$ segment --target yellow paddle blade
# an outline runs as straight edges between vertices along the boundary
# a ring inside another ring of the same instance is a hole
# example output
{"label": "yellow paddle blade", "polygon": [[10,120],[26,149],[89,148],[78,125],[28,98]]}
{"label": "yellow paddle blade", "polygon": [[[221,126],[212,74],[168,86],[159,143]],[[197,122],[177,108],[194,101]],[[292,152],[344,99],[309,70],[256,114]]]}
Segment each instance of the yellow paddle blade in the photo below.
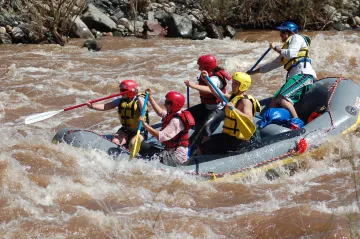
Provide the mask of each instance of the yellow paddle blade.
{"label": "yellow paddle blade", "polygon": [[141,144],[140,135],[140,130],[138,130],[136,136],[135,141],[132,147],[130,155],[129,161],[131,160],[139,153]]}
{"label": "yellow paddle blade", "polygon": [[234,113],[239,120],[240,122],[240,126],[239,124],[240,131],[246,140],[249,140],[252,136],[256,130],[256,126],[255,125],[250,119],[245,116],[239,115],[234,109],[233,111]]}

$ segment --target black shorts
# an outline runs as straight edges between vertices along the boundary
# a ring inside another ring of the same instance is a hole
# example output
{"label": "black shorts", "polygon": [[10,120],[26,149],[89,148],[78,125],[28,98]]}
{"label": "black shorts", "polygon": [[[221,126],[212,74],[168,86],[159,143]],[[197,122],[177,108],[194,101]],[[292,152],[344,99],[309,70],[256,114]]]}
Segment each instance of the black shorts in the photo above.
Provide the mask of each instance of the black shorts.
{"label": "black shorts", "polygon": [[216,134],[212,136],[211,136],[209,140],[199,145],[200,151],[201,149],[202,154],[225,154],[231,151],[235,151],[240,149],[246,145],[247,145],[248,141],[244,140],[238,139],[234,137],[227,134],[221,133],[220,134]]}

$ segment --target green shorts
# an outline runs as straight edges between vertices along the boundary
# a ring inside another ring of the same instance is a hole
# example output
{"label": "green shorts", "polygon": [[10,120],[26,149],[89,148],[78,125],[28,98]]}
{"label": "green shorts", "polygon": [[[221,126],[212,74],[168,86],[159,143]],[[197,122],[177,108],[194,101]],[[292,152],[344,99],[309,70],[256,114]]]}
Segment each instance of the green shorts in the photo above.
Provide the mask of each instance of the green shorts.
{"label": "green shorts", "polygon": [[290,102],[294,104],[298,102],[302,97],[311,87],[314,82],[314,78],[312,75],[302,74],[298,74],[287,80],[287,82],[275,93],[273,97],[275,98],[279,95],[281,95]]}

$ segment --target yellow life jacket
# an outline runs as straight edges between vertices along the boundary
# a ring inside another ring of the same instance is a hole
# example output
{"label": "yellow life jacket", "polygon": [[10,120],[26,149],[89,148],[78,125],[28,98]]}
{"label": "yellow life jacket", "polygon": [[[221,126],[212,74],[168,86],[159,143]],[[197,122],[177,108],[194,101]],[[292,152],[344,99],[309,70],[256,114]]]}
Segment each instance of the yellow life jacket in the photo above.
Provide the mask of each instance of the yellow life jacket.
{"label": "yellow life jacket", "polygon": [[[243,127],[244,127],[233,111],[229,107],[225,107],[225,117],[224,122],[223,129],[222,133],[225,133],[240,139],[246,140],[242,133],[241,134],[242,128]],[[259,102],[253,96],[249,95],[240,95],[234,96],[232,95],[230,99],[236,109],[237,102],[243,99],[248,99],[252,102],[253,106],[253,115],[255,116],[256,112],[260,112],[261,111],[261,107]]]}
{"label": "yellow life jacket", "polygon": [[[306,62],[310,62],[311,64],[311,61],[308,56],[309,54],[309,50],[311,42],[310,36],[299,34],[297,34],[303,37],[307,45],[307,47],[301,48],[300,49],[297,56],[293,58],[288,59],[283,57],[281,59],[282,62],[285,70],[290,71],[293,67],[297,65],[301,62],[305,62],[304,65],[306,68]],[[288,49],[289,45],[289,42],[293,36],[292,36],[288,38],[282,48],[283,49]]]}
{"label": "yellow life jacket", "polygon": [[[121,99],[119,103],[118,110],[118,115],[121,123],[123,127],[128,130],[136,131],[138,127],[139,122],[139,118],[141,115],[141,109],[138,109],[138,97],[145,97],[145,93],[141,93],[137,95],[132,99],[132,100],[128,102],[127,99]],[[148,118],[148,110],[146,110],[145,117],[146,121]]]}

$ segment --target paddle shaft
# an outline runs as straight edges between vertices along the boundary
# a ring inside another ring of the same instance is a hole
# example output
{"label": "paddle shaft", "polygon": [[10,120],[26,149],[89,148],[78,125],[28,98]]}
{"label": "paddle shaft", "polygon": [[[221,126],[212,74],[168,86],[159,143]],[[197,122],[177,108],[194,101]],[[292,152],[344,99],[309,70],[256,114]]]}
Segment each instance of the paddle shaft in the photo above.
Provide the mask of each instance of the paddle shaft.
{"label": "paddle shaft", "polygon": [[189,110],[190,106],[190,94],[189,96],[190,92],[190,89],[188,85],[187,88],[187,107]]}
{"label": "paddle shaft", "polygon": [[[118,96],[128,93],[128,91],[124,92],[122,92],[111,95],[101,98],[89,101],[90,104],[94,103],[108,99]],[[86,106],[86,103],[81,103],[83,104],[80,104],[68,107],[62,110],[64,111],[68,111],[73,109],[78,108],[85,106]]]}
{"label": "paddle shaft", "polygon": [[265,53],[261,56],[251,69],[248,71],[246,72],[248,73],[252,72],[254,69],[261,61],[268,53],[271,49],[272,48],[268,48]]}
{"label": "paddle shaft", "polygon": [[[141,117],[144,117],[146,111],[146,107],[148,100],[149,94],[147,91],[146,94],[144,102],[141,113]],[[142,121],[140,121],[138,127],[138,132],[141,130],[142,126]]]}
{"label": "paddle shaft", "polygon": [[[140,131],[142,127],[142,121],[140,121],[138,125],[137,133],[135,137],[135,141],[131,150],[129,160],[131,160],[137,155],[140,150]],[[146,110],[147,103],[148,101],[149,94],[147,91],[146,94],[143,106],[141,112],[141,117],[143,118],[145,114]]]}
{"label": "paddle shaft", "polygon": [[[214,84],[208,76],[206,76],[207,81],[208,81],[218,94],[221,98],[223,102],[225,102],[227,105],[228,101],[229,100],[227,100],[219,89]],[[234,110],[234,107],[230,107],[231,110]]]}

